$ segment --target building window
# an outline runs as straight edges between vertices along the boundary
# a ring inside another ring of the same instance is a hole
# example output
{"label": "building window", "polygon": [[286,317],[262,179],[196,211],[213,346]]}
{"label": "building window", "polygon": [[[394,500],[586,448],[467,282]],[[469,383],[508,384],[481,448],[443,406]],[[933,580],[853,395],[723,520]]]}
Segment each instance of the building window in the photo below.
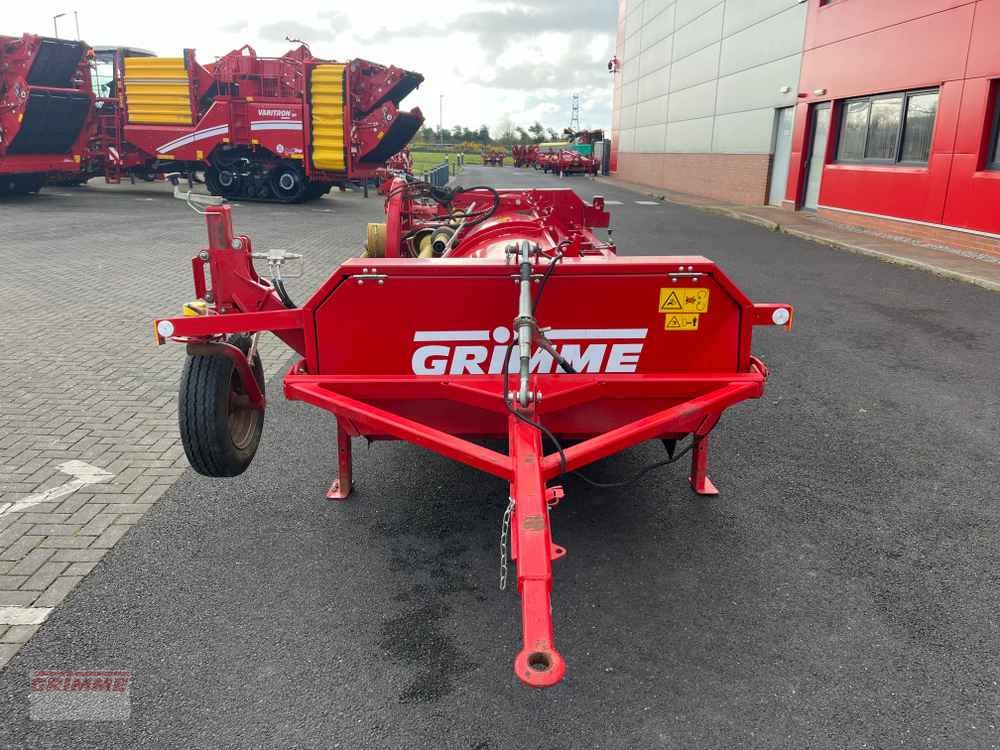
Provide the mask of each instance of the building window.
{"label": "building window", "polygon": [[872,162],[886,164],[927,164],[938,103],[939,92],[935,89],[890,94],[847,100],[842,103],[841,125],[836,160],[842,162]]}

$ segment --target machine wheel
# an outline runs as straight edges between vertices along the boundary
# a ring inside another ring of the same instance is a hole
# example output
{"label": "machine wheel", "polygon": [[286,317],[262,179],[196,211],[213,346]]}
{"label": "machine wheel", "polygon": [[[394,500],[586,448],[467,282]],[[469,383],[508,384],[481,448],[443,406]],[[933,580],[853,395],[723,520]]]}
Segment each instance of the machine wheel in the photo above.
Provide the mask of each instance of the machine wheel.
{"label": "machine wheel", "polygon": [[45,184],[45,175],[30,174],[12,176],[8,184],[8,190],[11,195],[26,195],[38,193]]}
{"label": "machine wheel", "polygon": [[226,169],[219,169],[216,174],[216,178],[223,194],[230,195],[237,193],[239,190],[239,175],[233,171]]}
{"label": "machine wheel", "polygon": [[305,201],[309,201],[321,198],[323,196],[329,193],[333,185],[332,183],[310,182],[305,192],[303,199]]}
{"label": "machine wheel", "polygon": [[[184,449],[191,466],[200,474],[212,477],[233,477],[245,471],[255,455],[263,429],[264,412],[250,404],[233,362],[227,356],[189,355],[186,360],[180,385],[178,409],[180,433]],[[242,334],[229,336],[228,342],[245,352],[249,351],[252,337]],[[255,353],[251,367],[262,392],[264,388],[263,370],[259,356]]]}
{"label": "machine wheel", "polygon": [[208,191],[212,194],[218,196],[223,194],[223,190],[219,178],[219,170],[214,167],[208,167],[204,173],[204,182]]}
{"label": "machine wheel", "polygon": [[284,203],[293,203],[301,201],[306,194],[309,184],[308,180],[297,166],[284,164],[272,169],[270,176],[270,182],[271,190],[277,201]]}

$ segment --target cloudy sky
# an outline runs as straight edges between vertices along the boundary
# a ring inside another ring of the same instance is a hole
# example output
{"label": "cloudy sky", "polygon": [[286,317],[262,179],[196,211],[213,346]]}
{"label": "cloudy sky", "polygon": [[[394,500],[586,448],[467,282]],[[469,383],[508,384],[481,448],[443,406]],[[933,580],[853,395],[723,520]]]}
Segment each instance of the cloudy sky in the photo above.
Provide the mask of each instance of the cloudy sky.
{"label": "cloudy sky", "polygon": [[78,11],[81,37],[92,45],[125,45],[146,48],[164,56],[178,55],[183,47],[195,47],[199,60],[208,61],[248,42],[262,55],[278,55],[289,49],[285,36],[306,40],[316,56],[342,60],[357,56],[423,73],[426,82],[403,102],[405,108],[420,106],[430,125],[437,127],[440,95],[444,94],[444,127],[488,125],[492,130],[506,118],[525,127],[536,120],[560,130],[569,124],[572,93],[581,94],[581,124],[585,127],[611,127],[611,78],[605,66],[613,51],[618,0],[544,0],[417,2],[366,0],[359,2],[307,2],[292,0],[222,2],[179,0],[120,2],[116,0],[34,0],[30,2],[4,1],[1,33],[15,36],[25,31],[52,34],[53,14],[69,13],[58,21],[60,36],[74,36],[73,10]]}

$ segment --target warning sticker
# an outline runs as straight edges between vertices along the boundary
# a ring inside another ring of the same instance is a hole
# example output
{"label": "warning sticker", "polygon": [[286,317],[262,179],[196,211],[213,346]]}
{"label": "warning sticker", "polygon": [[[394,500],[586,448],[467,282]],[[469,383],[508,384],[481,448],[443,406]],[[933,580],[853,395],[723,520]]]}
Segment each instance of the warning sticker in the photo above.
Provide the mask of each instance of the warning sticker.
{"label": "warning sticker", "polygon": [[669,331],[694,331],[698,330],[699,322],[699,314],[694,314],[683,313],[679,314],[667,314],[665,318],[665,329]]}
{"label": "warning sticker", "polygon": [[709,288],[662,288],[660,292],[658,311],[662,313],[678,312],[683,313],[702,313],[708,311],[709,299]]}

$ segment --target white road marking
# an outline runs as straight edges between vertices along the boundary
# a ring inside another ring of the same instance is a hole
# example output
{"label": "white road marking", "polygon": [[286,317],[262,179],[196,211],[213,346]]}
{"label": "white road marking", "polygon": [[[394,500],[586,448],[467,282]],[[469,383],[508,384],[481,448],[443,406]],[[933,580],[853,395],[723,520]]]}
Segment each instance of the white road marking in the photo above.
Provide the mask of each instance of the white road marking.
{"label": "white road marking", "polygon": [[113,473],[81,461],[72,460],[62,463],[58,467],[61,471],[75,478],[61,485],[27,497],[19,501],[0,505],[0,516],[15,512],[20,512],[39,504],[53,501],[73,493],[84,486],[108,481],[114,477]]}
{"label": "white road marking", "polygon": [[636,204],[641,205],[660,205],[659,201],[635,201]]}
{"label": "white road marking", "polygon": [[622,201],[612,200],[605,200],[605,204],[608,205],[624,205]]}
{"label": "white road marking", "polygon": [[155,198],[147,197],[138,197],[140,198],[136,198],[133,200],[140,201],[153,201],[154,199]]}
{"label": "white road marking", "polygon": [[43,623],[53,608],[40,607],[3,606],[0,609],[0,625],[33,625]]}

